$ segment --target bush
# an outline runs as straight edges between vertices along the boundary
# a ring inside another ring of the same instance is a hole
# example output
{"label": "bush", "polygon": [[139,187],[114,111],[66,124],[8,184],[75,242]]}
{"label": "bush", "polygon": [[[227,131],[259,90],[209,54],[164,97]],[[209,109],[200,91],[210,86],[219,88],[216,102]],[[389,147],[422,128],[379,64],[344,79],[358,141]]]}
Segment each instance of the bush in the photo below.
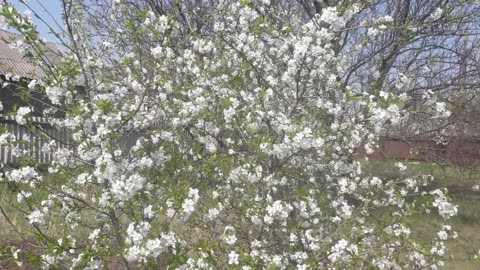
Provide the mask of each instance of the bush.
{"label": "bush", "polygon": [[[173,4],[162,13],[141,5],[135,8],[124,1],[113,1],[107,36],[99,37],[95,28],[83,22],[89,15],[81,2],[66,3],[65,52],[53,69],[44,68],[48,76],[39,85],[56,109],[67,111],[64,119],[51,119],[59,129],[68,129],[75,147],[49,149],[56,156],[45,175],[40,174],[32,164],[6,170],[4,179],[15,186],[27,218],[42,250],[36,258],[46,268],[82,268],[93,269],[120,264],[125,268],[139,267],[193,269],[411,269],[440,267],[445,253],[444,242],[455,235],[449,226],[441,224],[427,241],[416,239],[410,219],[416,215],[440,215],[446,220],[456,214],[456,206],[449,203],[445,191],[420,192],[419,188],[431,181],[430,176],[420,176],[416,179],[382,179],[363,173],[361,163],[353,157],[353,151],[361,146],[371,150],[385,123],[399,121],[409,113],[401,107],[404,100],[386,89],[371,90],[370,86],[342,86],[342,67],[353,49],[337,50],[339,35],[363,6],[357,5],[326,7],[309,19],[300,17],[295,9],[270,4],[266,1],[234,1],[213,6],[201,16],[194,9],[190,13]],[[25,47],[38,51],[43,46],[30,22],[8,5],[3,5],[1,15],[8,25],[15,27],[25,36]],[[55,114],[54,109],[43,111],[46,116]],[[46,194],[43,198],[32,199],[36,193]],[[20,124],[29,125],[23,116]]]}

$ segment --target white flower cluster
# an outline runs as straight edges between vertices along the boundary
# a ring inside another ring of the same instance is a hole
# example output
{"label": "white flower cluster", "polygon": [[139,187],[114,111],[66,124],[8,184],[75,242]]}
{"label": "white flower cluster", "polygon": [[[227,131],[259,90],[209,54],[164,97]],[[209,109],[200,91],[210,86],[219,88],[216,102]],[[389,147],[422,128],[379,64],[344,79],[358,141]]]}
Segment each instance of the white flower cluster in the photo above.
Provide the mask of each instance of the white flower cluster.
{"label": "white flower cluster", "polygon": [[277,219],[280,221],[285,222],[285,221],[288,217],[289,213],[293,208],[293,207],[286,203],[278,200],[272,204],[266,207],[267,214],[265,215],[263,219],[266,224],[271,224]]}
{"label": "white flower cluster", "polygon": [[144,188],[145,178],[137,174],[134,174],[128,177],[122,175],[119,180],[113,180],[111,184],[111,192],[114,198],[120,201],[126,201],[130,199],[139,191]]}
{"label": "white flower cluster", "polygon": [[43,213],[39,210],[35,210],[27,216],[28,219],[30,223],[44,224],[43,223],[45,222],[44,217],[44,213]]}
{"label": "white flower cluster", "polygon": [[195,210],[196,205],[199,199],[199,193],[198,189],[190,188],[188,193],[188,197],[183,201],[182,206],[184,218],[187,219]]}
{"label": "white flower cluster", "polygon": [[15,118],[18,124],[23,125],[27,123],[27,116],[33,111],[28,107],[22,107],[18,108],[16,113]]}
{"label": "white flower cluster", "polygon": [[356,245],[352,244],[349,244],[345,239],[341,239],[332,247],[330,255],[329,254],[328,259],[335,263],[338,260],[347,260],[351,258],[351,254],[355,256],[358,252],[358,249]]}
{"label": "white flower cluster", "polygon": [[430,192],[430,194],[434,195],[435,199],[433,203],[432,202],[433,206],[437,208],[439,213],[444,219],[448,219],[456,215],[458,211],[457,206],[448,201],[445,192],[439,189],[435,190]]}
{"label": "white flower cluster", "polygon": [[7,172],[6,174],[8,181],[10,181],[20,183],[26,183],[31,185],[35,185],[35,180],[39,180],[42,178],[38,173],[33,167],[25,166],[18,169],[15,169]]}
{"label": "white flower cluster", "polygon": [[169,234],[162,234],[160,238],[148,239],[147,237],[148,233],[151,228],[151,224],[143,222],[139,224],[132,223],[128,226],[127,230],[127,234],[126,241],[130,246],[126,252],[126,256],[127,260],[132,261],[145,261],[148,257],[154,258],[158,257],[161,253],[167,250],[167,248],[171,247],[175,245],[176,241],[175,235],[171,233]]}

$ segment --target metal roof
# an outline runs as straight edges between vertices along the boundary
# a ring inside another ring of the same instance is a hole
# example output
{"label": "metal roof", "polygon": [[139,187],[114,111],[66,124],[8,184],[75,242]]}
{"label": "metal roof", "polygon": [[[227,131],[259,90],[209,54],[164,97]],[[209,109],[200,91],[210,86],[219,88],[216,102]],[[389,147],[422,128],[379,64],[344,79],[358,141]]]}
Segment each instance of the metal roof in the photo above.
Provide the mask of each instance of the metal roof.
{"label": "metal roof", "polygon": [[[19,49],[13,48],[9,45],[22,39],[20,35],[3,30],[0,30],[0,75],[12,74],[13,75],[19,75],[20,77],[33,79],[36,78],[44,78],[46,75],[39,66],[38,60],[33,57],[34,52],[22,53]],[[45,45],[46,52],[45,53],[45,60],[51,63],[59,62],[60,56],[60,51],[54,43],[48,42]]]}

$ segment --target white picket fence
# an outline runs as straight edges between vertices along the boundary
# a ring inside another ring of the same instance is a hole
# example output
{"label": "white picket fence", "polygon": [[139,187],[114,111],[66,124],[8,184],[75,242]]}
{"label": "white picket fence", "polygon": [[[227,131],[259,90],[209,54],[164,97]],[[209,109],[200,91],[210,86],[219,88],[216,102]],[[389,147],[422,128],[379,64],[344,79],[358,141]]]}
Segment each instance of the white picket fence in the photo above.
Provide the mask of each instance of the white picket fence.
{"label": "white picket fence", "polygon": [[2,164],[14,165],[19,162],[19,158],[13,153],[18,152],[23,152],[42,164],[49,163],[52,159],[52,151],[43,151],[52,139],[54,143],[50,145],[51,150],[55,149],[69,147],[69,142],[71,141],[66,131],[59,130],[52,126],[46,118],[40,117],[30,117],[29,123],[33,128],[29,130],[27,127],[18,124],[15,119],[15,116],[4,115],[0,115],[0,126],[4,128],[15,136],[18,141],[25,141],[25,143],[15,143],[11,146],[0,147],[0,156]]}

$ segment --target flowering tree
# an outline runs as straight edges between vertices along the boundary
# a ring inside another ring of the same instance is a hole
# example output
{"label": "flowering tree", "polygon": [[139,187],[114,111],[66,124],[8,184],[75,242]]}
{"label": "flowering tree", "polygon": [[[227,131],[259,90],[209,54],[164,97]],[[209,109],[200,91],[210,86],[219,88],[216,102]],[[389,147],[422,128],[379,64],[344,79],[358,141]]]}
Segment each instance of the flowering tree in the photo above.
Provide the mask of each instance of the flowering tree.
{"label": "flowering tree", "polygon": [[[149,1],[134,7],[125,0],[112,2],[107,37],[96,36],[103,31],[83,23],[89,15],[82,1],[63,1],[65,54],[54,66],[44,65],[48,77],[28,87],[32,91],[43,91],[53,107],[43,112],[58,128],[70,130],[73,143],[72,148],[49,147],[55,158],[44,175],[35,168],[35,161],[27,160],[18,168],[5,167],[4,181],[13,186],[41,249],[39,256],[30,256],[31,261],[45,267],[96,269],[114,264],[129,269],[133,267],[196,269],[311,269],[332,268],[417,269],[441,267],[445,253],[444,241],[456,235],[447,224],[439,224],[438,231],[418,239],[412,232],[414,215],[438,215],[447,220],[458,211],[448,200],[445,190],[426,191],[430,177],[381,179],[362,170],[362,162],[353,158],[354,150],[362,146],[370,151],[387,121],[397,123],[409,115],[402,109],[406,99],[377,83],[350,84],[345,79],[345,66],[356,47],[354,43],[343,50],[338,49],[338,40],[366,5],[350,4],[317,7],[317,11],[302,15],[291,1],[273,5],[268,1],[226,1],[208,5],[208,14],[197,8],[188,13],[175,0],[163,10]],[[29,20],[5,3],[0,15],[6,25],[14,27],[24,35],[24,44],[42,59],[42,43]],[[18,108],[17,123],[29,126],[28,108]],[[17,138],[5,132],[2,137],[2,145],[13,145]],[[65,112],[65,118],[52,117],[59,109]],[[12,248],[12,257],[19,258],[19,250]]]}

